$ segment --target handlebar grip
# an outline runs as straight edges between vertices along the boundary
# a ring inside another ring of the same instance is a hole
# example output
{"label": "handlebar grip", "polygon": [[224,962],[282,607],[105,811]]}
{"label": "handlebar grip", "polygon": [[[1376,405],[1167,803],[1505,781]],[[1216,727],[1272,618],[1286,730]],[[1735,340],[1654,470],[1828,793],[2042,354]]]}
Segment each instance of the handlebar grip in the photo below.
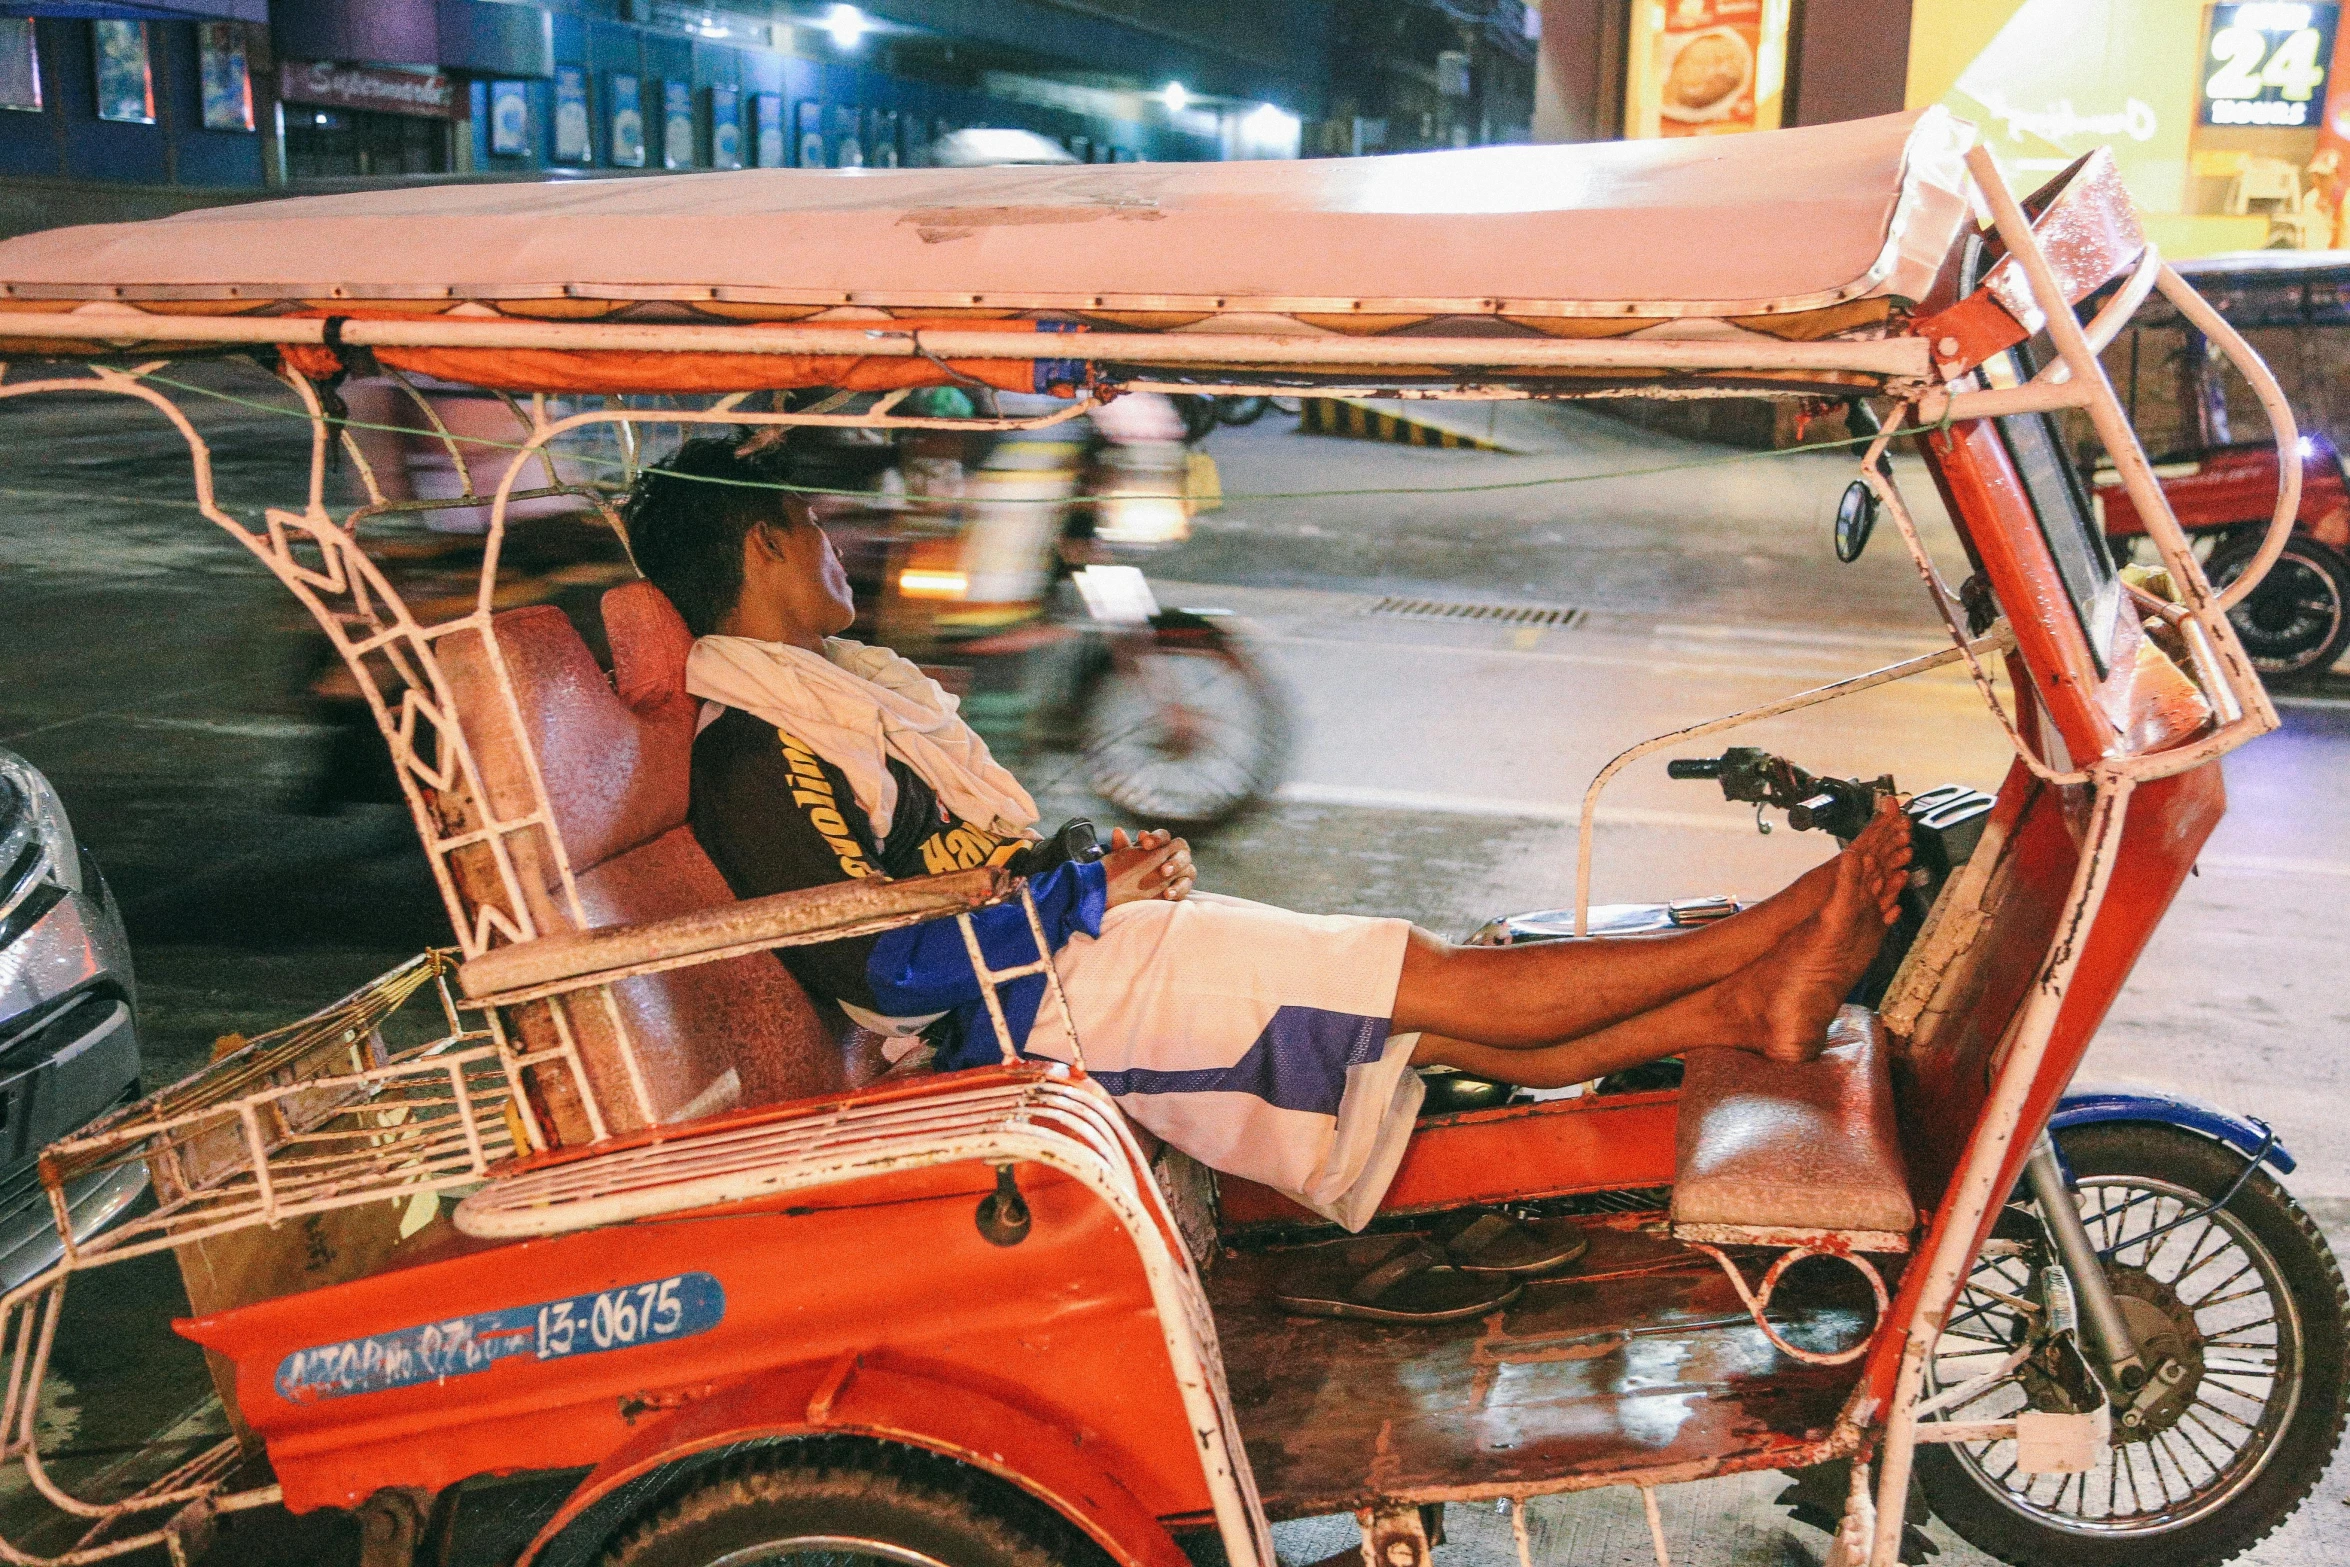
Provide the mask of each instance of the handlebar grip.
{"label": "handlebar grip", "polygon": [[1694,780],[1717,779],[1721,776],[1723,763],[1720,758],[1671,759],[1666,766],[1668,779],[1681,780]]}

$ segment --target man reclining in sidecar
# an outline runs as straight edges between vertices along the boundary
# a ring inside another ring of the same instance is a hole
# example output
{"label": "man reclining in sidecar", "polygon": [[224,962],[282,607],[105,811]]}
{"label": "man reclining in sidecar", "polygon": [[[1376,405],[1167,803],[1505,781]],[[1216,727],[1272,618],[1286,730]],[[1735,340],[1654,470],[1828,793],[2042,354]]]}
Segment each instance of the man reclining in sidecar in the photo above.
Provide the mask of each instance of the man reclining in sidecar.
{"label": "man reclining in sidecar", "polygon": [[[955,700],[898,655],[837,637],[854,618],[848,578],[804,497],[780,487],[822,482],[785,444],[752,454],[729,438],[700,438],[642,476],[626,510],[633,555],[696,635],[686,686],[706,702],[692,756],[691,827],[737,896],[747,898],[873,875],[910,877],[988,862],[1028,876],[1091,1074],[1137,1123],[1208,1166],[1270,1185],[1351,1229],[1368,1222],[1401,1158],[1424,1090],[1412,1067],[1439,1064],[1523,1087],[1563,1086],[1692,1049],[1741,1048],[1789,1061],[1810,1060],[1893,919],[1910,852],[1906,821],[1890,800],[1848,850],[1747,911],[1678,936],[1461,948],[1397,919],[1305,914],[1196,891],[1187,845],[1163,832],[1116,833],[1099,861],[1072,860],[1059,840],[1039,839],[1034,801],[960,718]],[[942,1070],[1001,1059],[959,928],[945,921],[778,953],[803,985],[867,1026],[932,1045]],[[1004,989],[1010,1032],[1033,1057],[1072,1059],[1067,1032],[1034,976]],[[974,922],[993,968],[1035,959],[1023,911],[1014,904],[983,911]]]}

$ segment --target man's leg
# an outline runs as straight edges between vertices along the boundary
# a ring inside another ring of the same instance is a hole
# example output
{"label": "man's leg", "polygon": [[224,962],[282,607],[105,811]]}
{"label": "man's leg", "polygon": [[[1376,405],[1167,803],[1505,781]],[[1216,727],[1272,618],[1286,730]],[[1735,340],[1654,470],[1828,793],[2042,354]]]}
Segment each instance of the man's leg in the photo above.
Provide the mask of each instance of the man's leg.
{"label": "man's leg", "polygon": [[1629,1019],[1575,1038],[1531,1048],[1497,1047],[1423,1032],[1412,1055],[1415,1066],[1444,1065],[1482,1077],[1527,1088],[1554,1088],[1590,1081],[1655,1060],[1700,1048],[1756,1048],[1768,1027],[1753,999],[1757,987],[1734,976]]}
{"label": "man's leg", "polygon": [[[1404,960],[1393,1023],[1396,1032],[1418,1032],[1499,1055],[1554,1049],[1689,999],[1694,1006],[1675,1021],[1698,1032],[1743,1030],[1718,1040],[1691,1038],[1633,1059],[1638,1061],[1711,1042],[1794,1050],[1780,1035],[1803,1027],[1821,986],[1849,967],[1839,998],[1865,967],[1895,914],[1910,855],[1906,820],[1889,801],[1849,849],[1756,909],[1686,936],[1660,940],[1572,941],[1489,948],[1457,947],[1416,930]],[[1432,1055],[1428,1057],[1517,1083],[1522,1077]],[[1724,993],[1697,1004],[1715,986]]]}

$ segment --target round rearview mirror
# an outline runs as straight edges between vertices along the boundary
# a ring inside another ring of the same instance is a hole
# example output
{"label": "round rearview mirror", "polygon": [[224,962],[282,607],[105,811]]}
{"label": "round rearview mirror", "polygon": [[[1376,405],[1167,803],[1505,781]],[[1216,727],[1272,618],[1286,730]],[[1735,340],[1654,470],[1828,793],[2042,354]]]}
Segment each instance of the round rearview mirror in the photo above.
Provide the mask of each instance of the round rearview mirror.
{"label": "round rearview mirror", "polygon": [[1877,519],[1878,500],[1865,480],[1854,480],[1843,493],[1838,505],[1834,529],[1834,550],[1839,561],[1848,564],[1858,561],[1867,546]]}

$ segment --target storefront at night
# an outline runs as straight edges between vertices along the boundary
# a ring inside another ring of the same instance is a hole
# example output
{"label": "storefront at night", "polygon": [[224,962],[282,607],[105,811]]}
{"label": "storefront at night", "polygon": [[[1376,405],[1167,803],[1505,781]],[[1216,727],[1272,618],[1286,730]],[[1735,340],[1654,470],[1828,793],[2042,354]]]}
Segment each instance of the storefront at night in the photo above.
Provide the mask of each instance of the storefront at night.
{"label": "storefront at night", "polygon": [[2164,253],[2183,258],[2244,249],[2350,247],[2350,227],[2340,220],[2350,179],[2350,58],[2339,0],[2284,3],[2244,0],[1543,0],[1535,138],[1572,141],[1721,134],[1820,124],[1938,103],[1977,125],[2015,183],[2028,189],[2090,150],[2109,148]]}
{"label": "storefront at night", "polygon": [[2339,105],[2350,59],[2337,63],[2342,6],[2334,3],[2203,3],[2199,0],[1997,0],[1993,3],[1919,5],[1912,13],[1907,100],[1912,106],[1939,102],[1976,123],[2016,183],[2029,187],[2095,147],[2110,149],[2158,244],[2177,257],[2270,247],[2327,248],[2336,245],[2341,157],[2320,159],[2329,90]]}

